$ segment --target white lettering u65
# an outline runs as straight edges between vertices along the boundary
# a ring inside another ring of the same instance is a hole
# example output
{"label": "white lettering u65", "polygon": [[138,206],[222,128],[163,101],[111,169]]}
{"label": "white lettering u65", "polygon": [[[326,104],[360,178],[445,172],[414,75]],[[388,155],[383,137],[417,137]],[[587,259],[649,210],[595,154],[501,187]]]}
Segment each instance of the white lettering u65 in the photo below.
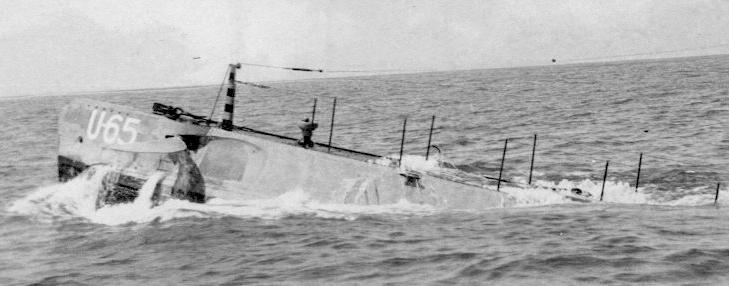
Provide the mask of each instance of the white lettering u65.
{"label": "white lettering u65", "polygon": [[[135,142],[138,135],[136,127],[140,123],[139,119],[131,117],[125,117],[119,114],[114,113],[106,120],[107,112],[94,109],[91,114],[86,130],[87,136],[90,140],[95,140],[101,135],[103,141],[108,144],[129,144]],[[124,137],[128,138],[127,140],[121,139]]]}

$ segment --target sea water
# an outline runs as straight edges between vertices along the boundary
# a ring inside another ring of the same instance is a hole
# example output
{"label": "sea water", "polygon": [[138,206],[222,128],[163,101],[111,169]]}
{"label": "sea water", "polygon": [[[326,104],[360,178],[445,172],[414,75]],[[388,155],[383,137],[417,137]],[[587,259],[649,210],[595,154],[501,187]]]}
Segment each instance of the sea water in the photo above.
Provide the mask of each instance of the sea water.
{"label": "sea water", "polygon": [[[314,141],[329,142],[333,97],[338,98],[332,145],[398,157],[403,119],[408,119],[404,150],[406,163],[418,168],[437,168],[434,160],[451,163],[463,171],[497,178],[505,142],[508,138],[501,190],[517,197],[518,207],[486,210],[442,210],[405,201],[390,205],[366,206],[322,203],[309,199],[305,191],[294,188],[280,197],[264,200],[230,201],[211,199],[206,205],[172,200],[150,209],[148,198],[163,174],[153,174],[133,203],[95,209],[96,193],[107,170],[97,166],[68,183],[57,183],[57,123],[60,107],[77,97],[93,98],[151,111],[152,102],[176,105],[194,114],[209,115],[219,87],[208,87],[1,99],[0,190],[0,285],[73,285],[284,284],[507,284],[511,285],[560,284],[729,284],[729,211],[723,206],[729,203],[729,133],[729,55],[693,58],[360,77],[266,83],[271,89],[245,87],[238,90],[235,123],[297,138],[297,122],[311,115],[313,99],[318,97]],[[579,188],[604,201],[585,203],[571,202],[551,190]],[[425,158],[431,115],[436,117],[432,141],[441,151],[431,149],[428,162]],[[531,185],[527,185],[535,133],[537,138]],[[636,189],[638,162],[642,152],[641,175]],[[714,203],[717,183],[721,183],[718,202]],[[602,182],[608,160],[607,182]],[[219,102],[216,119],[223,107]]]}

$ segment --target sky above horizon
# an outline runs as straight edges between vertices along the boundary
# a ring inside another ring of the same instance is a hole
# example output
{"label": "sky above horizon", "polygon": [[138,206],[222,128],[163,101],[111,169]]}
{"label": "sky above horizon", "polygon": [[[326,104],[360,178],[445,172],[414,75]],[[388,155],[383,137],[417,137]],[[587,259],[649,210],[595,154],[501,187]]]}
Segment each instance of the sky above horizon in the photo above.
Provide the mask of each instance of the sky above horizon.
{"label": "sky above horizon", "polygon": [[[243,62],[282,66],[296,66],[337,70],[399,70],[408,72],[548,65],[554,57],[558,64],[594,61],[689,56],[729,53],[729,0],[676,1],[672,0],[568,0],[550,1],[528,0],[504,1],[474,0],[440,1],[315,0],[261,1],[231,0],[209,1],[41,1],[0,0],[0,52],[3,58],[0,68],[0,97],[29,95],[64,94],[77,92],[207,84],[220,84],[228,63]],[[243,67],[239,79],[246,81],[284,80],[316,77],[356,75],[348,73],[325,74],[303,73],[256,67]]]}

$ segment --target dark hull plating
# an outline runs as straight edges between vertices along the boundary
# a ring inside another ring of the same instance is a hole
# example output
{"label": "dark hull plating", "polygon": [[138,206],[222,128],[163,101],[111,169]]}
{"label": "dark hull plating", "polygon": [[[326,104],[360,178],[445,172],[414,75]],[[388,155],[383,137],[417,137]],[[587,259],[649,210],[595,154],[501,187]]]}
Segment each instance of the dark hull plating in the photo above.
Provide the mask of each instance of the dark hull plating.
{"label": "dark hull plating", "polygon": [[[132,202],[138,195],[138,193],[144,183],[143,179],[137,178],[117,172],[110,172],[104,177],[97,201],[97,207],[107,204],[114,204]],[[58,156],[58,167],[59,181],[65,182],[73,179],[91,166],[82,162],[73,160],[64,156]]]}

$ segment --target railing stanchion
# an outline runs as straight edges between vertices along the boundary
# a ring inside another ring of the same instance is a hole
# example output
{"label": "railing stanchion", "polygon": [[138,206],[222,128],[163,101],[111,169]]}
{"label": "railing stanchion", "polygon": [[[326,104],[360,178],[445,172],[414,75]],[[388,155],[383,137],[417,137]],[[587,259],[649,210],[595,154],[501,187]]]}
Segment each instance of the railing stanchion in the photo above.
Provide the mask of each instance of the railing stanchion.
{"label": "railing stanchion", "polygon": [[317,99],[315,96],[314,101],[314,102],[312,110],[311,123],[314,123],[315,122],[314,118],[315,120],[316,109],[317,103]]}
{"label": "railing stanchion", "polygon": [[719,194],[720,182],[717,182],[717,184],[714,203],[716,205],[717,203]]}
{"label": "railing stanchion", "polygon": [[336,106],[337,100],[336,96],[333,100],[333,104],[331,120],[330,131],[328,144],[328,148],[327,152],[330,152],[331,148],[333,132]]}
{"label": "railing stanchion", "polygon": [[501,190],[500,189],[500,186],[502,179],[503,170],[506,152],[507,151],[508,139],[507,137],[505,140],[501,163],[500,167],[498,180],[497,183],[497,191]]}
{"label": "railing stanchion", "polygon": [[534,134],[533,147],[531,159],[529,175],[528,184],[531,185],[532,181],[533,166],[534,164],[535,152],[537,140],[537,134]]}
{"label": "railing stanchion", "polygon": [[407,117],[405,117],[403,124],[402,133],[401,144],[400,149],[398,166],[401,166],[402,164],[402,159],[404,146],[405,136],[406,131]]}
{"label": "railing stanchion", "polygon": [[435,116],[434,114],[432,117],[430,129],[428,140],[426,155],[426,162],[429,158],[429,153],[431,144],[431,140],[434,126]]}
{"label": "railing stanchion", "polygon": [[610,160],[606,161],[605,169],[603,178],[603,182],[600,197],[600,201],[603,201],[603,198],[606,181],[607,176],[608,172],[609,161]]}
{"label": "railing stanchion", "polygon": [[637,192],[638,191],[640,175],[641,171],[642,161],[643,153],[641,152],[640,154],[638,167],[636,181],[635,188],[635,192]]}

